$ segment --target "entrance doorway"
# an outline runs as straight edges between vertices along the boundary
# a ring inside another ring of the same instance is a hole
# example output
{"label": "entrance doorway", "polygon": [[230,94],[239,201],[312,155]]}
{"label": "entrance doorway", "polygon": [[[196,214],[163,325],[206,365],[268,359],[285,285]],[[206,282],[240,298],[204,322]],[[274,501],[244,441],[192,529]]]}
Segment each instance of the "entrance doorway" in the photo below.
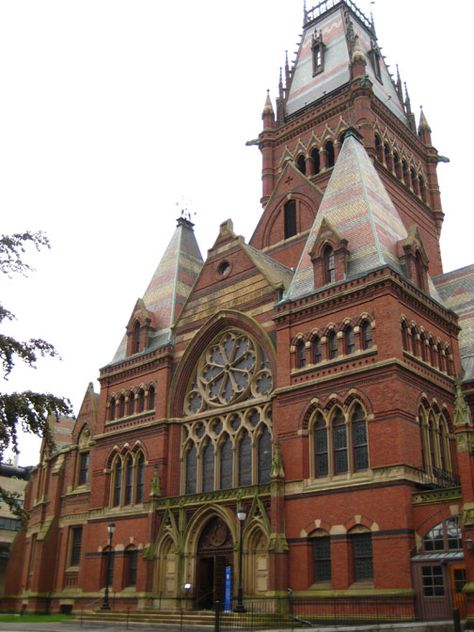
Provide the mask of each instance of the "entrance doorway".
{"label": "entrance doorway", "polygon": [[217,599],[222,603],[225,597],[225,567],[233,565],[233,542],[229,529],[220,517],[215,517],[209,521],[202,533],[198,544],[196,580],[196,608],[201,609],[212,609]]}

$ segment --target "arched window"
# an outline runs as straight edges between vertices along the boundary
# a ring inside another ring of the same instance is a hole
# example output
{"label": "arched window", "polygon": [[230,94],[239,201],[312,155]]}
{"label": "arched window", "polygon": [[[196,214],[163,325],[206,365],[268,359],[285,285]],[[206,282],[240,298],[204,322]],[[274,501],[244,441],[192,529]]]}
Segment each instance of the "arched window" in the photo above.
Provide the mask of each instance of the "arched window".
{"label": "arched window", "polygon": [[122,477],[122,462],[120,457],[117,457],[114,463],[113,472],[113,498],[112,502],[113,506],[119,506],[121,503]]}
{"label": "arched window", "polygon": [[135,503],[143,503],[144,493],[144,486],[145,464],[144,454],[140,452],[137,460],[136,471]]}
{"label": "arched window", "polygon": [[125,416],[125,397],[123,393],[119,398],[118,409],[118,418],[121,418]]}
{"label": "arched window", "polygon": [[212,444],[209,440],[205,445],[202,452],[202,489],[204,492],[213,491],[214,487],[214,449]]}
{"label": "arched window", "polygon": [[446,370],[445,355],[441,344],[439,343],[437,347],[438,366],[440,371],[445,372]]}
{"label": "arched window", "polygon": [[132,354],[138,353],[140,350],[140,340],[141,328],[140,324],[137,320],[134,324],[132,338],[132,348],[131,350]]}
{"label": "arched window", "polygon": [[333,455],[334,470],[334,474],[340,474],[348,471],[347,428],[342,410],[336,407],[332,420]]}
{"label": "arched window", "polygon": [[372,347],[373,342],[372,335],[372,329],[371,324],[368,320],[364,320],[361,325],[360,330],[361,346],[362,350],[366,350]]}
{"label": "arched window", "polygon": [[131,416],[134,414],[135,395],[132,390],[128,395],[128,415]]}
{"label": "arched window", "polygon": [[405,320],[402,320],[401,324],[402,340],[402,344],[403,350],[409,351],[408,330],[408,326]]}
{"label": "arched window", "polygon": [[128,505],[132,503],[133,478],[133,460],[131,455],[128,455],[125,462],[125,478],[124,501],[124,505]]}
{"label": "arched window", "polygon": [[137,413],[141,413],[144,411],[145,403],[145,393],[143,388],[141,388],[138,393],[137,396]]}
{"label": "arched window", "polygon": [[336,280],[336,273],[334,252],[331,246],[327,245],[324,249],[323,258],[324,263],[325,283],[334,283]]}
{"label": "arched window", "polygon": [[423,202],[426,202],[426,190],[424,180],[422,176],[419,176],[419,191]]}
{"label": "arched window", "polygon": [[154,410],[155,406],[155,389],[153,385],[150,385],[148,389],[148,410]]}
{"label": "arched window", "polygon": [[383,162],[383,156],[382,145],[380,137],[378,134],[375,134],[375,146],[376,156],[378,161]]}
{"label": "arched window", "polygon": [[310,154],[313,165],[313,171],[314,175],[315,175],[319,174],[320,170],[320,156],[319,149],[316,147],[311,150],[311,154]]}
{"label": "arched window", "polygon": [[258,440],[258,483],[260,484],[269,483],[271,474],[272,450],[271,437],[267,427],[263,425],[263,429]]}
{"label": "arched window", "polygon": [[352,549],[354,576],[354,581],[365,581],[373,579],[373,564],[372,541],[372,537],[370,532],[366,532],[362,533],[350,533]]}
{"label": "arched window", "polygon": [[302,173],[305,174],[306,172],[306,165],[305,156],[302,154],[301,153],[298,157],[296,162],[298,170]]}
{"label": "arched window", "polygon": [[429,448],[430,464],[432,468],[436,467],[437,462],[436,453],[436,440],[435,421],[434,416],[430,412],[428,420],[428,436]]}
{"label": "arched window", "polygon": [[321,412],[318,412],[314,423],[314,450],[315,472],[315,477],[326,477],[329,473],[328,450],[328,433],[325,420]]}
{"label": "arched window", "polygon": [[238,477],[240,486],[252,485],[252,448],[250,436],[246,430],[243,430],[239,443],[238,464],[239,462],[239,475]]}
{"label": "arched window", "polygon": [[319,336],[314,336],[312,340],[312,360],[314,364],[317,364],[321,362],[322,358],[321,346],[321,342]]}
{"label": "arched window", "polygon": [[358,402],[354,407],[352,412],[351,419],[352,442],[353,462],[353,471],[367,470],[368,466],[368,453],[367,430],[367,425],[365,413],[361,405]]}
{"label": "arched window", "polygon": [[233,450],[231,440],[229,436],[226,433],[220,445],[220,489],[228,489],[232,488],[233,478],[232,474],[233,468]]}
{"label": "arched window", "polygon": [[420,335],[420,339],[421,359],[424,361],[428,360],[427,359],[427,352],[426,337],[423,331]]}
{"label": "arched window", "polygon": [[296,209],[296,200],[292,199],[287,201],[284,206],[284,238],[287,239],[297,234]]}
{"label": "arched window", "polygon": [[325,532],[321,532],[321,535],[312,538],[313,566],[313,582],[329,582],[331,579],[331,561],[330,538]]}
{"label": "arched window", "polygon": [[324,146],[326,153],[326,164],[327,168],[330,168],[334,166],[335,162],[335,155],[334,146],[332,141],[327,141]]}
{"label": "arched window", "polygon": [[101,586],[107,586],[112,587],[113,585],[114,570],[115,554],[114,550],[107,546],[102,550],[102,557],[101,580]]}
{"label": "arched window", "polygon": [[422,459],[423,469],[426,470],[429,468],[429,459],[428,440],[427,436],[428,430],[427,419],[427,415],[424,408],[420,406],[418,417],[419,417],[420,433],[420,439],[422,451]]}
{"label": "arched window", "polygon": [[430,364],[434,367],[436,367],[436,355],[435,350],[436,352],[436,346],[432,338],[430,338],[429,341],[429,350]]}
{"label": "arched window", "polygon": [[420,251],[417,251],[415,259],[416,275],[416,282],[419,288],[423,290],[425,289],[425,274],[424,265]]}
{"label": "arched window", "polygon": [[401,164],[400,159],[398,153],[394,150],[393,156],[394,170],[397,177],[397,178],[401,178]]}
{"label": "arched window", "polygon": [[409,175],[407,162],[404,160],[402,160],[402,178],[405,184],[409,186]]}
{"label": "arched window", "polygon": [[109,421],[113,421],[115,419],[116,413],[116,401],[115,397],[112,397],[110,401],[109,410]]}
{"label": "arched window", "polygon": [[89,479],[89,465],[90,455],[89,451],[79,452],[79,467],[78,484],[83,485],[87,484]]}
{"label": "arched window", "polygon": [[350,354],[354,353],[355,349],[355,345],[354,332],[352,326],[347,326],[344,330],[344,350],[345,354]]}
{"label": "arched window", "polygon": [[197,454],[196,447],[193,443],[190,448],[187,450],[185,458],[186,475],[185,478],[185,494],[192,494],[196,493],[196,482]]}
{"label": "arched window", "polygon": [[136,586],[137,574],[138,556],[138,552],[135,547],[128,547],[125,551],[124,560],[124,579],[123,583],[124,587]]}
{"label": "arched window", "polygon": [[384,143],[384,156],[386,167],[391,170],[391,157],[390,148],[388,143]]}
{"label": "arched window", "polygon": [[414,193],[418,195],[418,180],[414,168],[410,168],[410,173],[411,187]]}
{"label": "arched window", "polygon": [[457,517],[451,517],[446,520],[441,522],[435,526],[427,533],[423,539],[423,548],[425,552],[442,551],[449,551],[462,550],[462,536]]}
{"label": "arched window", "polygon": [[337,339],[337,335],[335,331],[331,330],[327,336],[328,359],[333,359],[337,357],[338,353]]}
{"label": "arched window", "polygon": [[304,340],[300,339],[296,344],[295,352],[296,356],[296,368],[302,368],[305,366],[306,354],[305,344]]}

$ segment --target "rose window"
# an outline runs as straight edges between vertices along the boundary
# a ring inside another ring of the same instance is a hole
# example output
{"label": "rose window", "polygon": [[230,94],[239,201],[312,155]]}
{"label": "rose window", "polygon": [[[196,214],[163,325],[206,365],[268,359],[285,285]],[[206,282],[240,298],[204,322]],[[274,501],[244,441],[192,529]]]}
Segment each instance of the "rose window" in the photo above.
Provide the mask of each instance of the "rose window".
{"label": "rose window", "polygon": [[265,397],[269,395],[273,386],[271,373],[267,367],[264,355],[252,338],[242,332],[235,330],[228,330],[216,338],[202,355],[197,365],[196,370],[191,386],[186,396],[185,409],[187,413],[194,414],[211,407],[226,406],[251,397]]}

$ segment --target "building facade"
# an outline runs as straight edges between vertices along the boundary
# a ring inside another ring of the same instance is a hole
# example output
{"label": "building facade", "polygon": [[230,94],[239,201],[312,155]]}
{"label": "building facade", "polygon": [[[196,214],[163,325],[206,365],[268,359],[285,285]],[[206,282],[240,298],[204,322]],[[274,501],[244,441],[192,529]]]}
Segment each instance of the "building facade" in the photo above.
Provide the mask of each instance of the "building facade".
{"label": "building facade", "polygon": [[[167,610],[181,607],[207,609],[224,596],[226,568],[236,597],[240,577],[245,600],[283,596],[314,598],[322,609],[329,600],[381,597],[382,611],[406,618],[446,618],[455,604],[474,627],[474,430],[470,412],[474,404],[472,353],[474,266],[444,275],[439,245],[443,216],[436,172],[438,157],[425,114],[416,122],[400,77],[391,77],[379,48],[374,27],[351,0],[327,0],[307,11],[296,61],[283,70],[275,106],[267,95],[259,144],[262,154],[262,213],[250,242],[235,234],[230,220],[221,224],[216,241],[203,262],[190,220],[182,216],[144,296],[137,301],[114,359],[100,371],[100,394],[89,386],[76,421],[63,420],[54,428],[59,440],[54,454],[44,453],[26,494],[31,517],[28,528],[17,537],[7,587],[9,608],[35,610],[97,607],[109,583],[116,608]],[[106,531],[109,523],[116,525],[111,539]],[[245,520],[238,522],[237,510],[244,509]]]}

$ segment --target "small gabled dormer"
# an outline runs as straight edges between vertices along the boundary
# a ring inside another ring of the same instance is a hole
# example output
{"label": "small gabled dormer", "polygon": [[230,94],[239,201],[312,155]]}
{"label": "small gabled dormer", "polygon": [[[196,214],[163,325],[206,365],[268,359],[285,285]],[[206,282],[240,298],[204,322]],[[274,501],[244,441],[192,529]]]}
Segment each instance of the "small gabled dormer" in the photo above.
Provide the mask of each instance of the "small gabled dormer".
{"label": "small gabled dormer", "polygon": [[429,262],[418,229],[417,225],[412,225],[408,231],[408,237],[399,243],[399,257],[406,275],[417,287],[424,291],[428,291],[428,272]]}
{"label": "small gabled dormer", "polygon": [[313,76],[314,76],[324,71],[324,46],[322,36],[322,31],[315,30],[312,36],[311,48],[312,52],[313,70]]}
{"label": "small gabled dormer", "polygon": [[349,252],[347,248],[348,241],[340,236],[325,217],[322,222],[314,243],[313,247],[309,254],[313,265],[314,283],[314,287],[317,288],[333,283],[341,281],[346,277]]}
{"label": "small gabled dormer", "polygon": [[149,336],[152,326],[152,313],[147,310],[142,299],[139,299],[136,304],[126,329],[127,345],[127,356],[133,355],[144,351],[148,345]]}

